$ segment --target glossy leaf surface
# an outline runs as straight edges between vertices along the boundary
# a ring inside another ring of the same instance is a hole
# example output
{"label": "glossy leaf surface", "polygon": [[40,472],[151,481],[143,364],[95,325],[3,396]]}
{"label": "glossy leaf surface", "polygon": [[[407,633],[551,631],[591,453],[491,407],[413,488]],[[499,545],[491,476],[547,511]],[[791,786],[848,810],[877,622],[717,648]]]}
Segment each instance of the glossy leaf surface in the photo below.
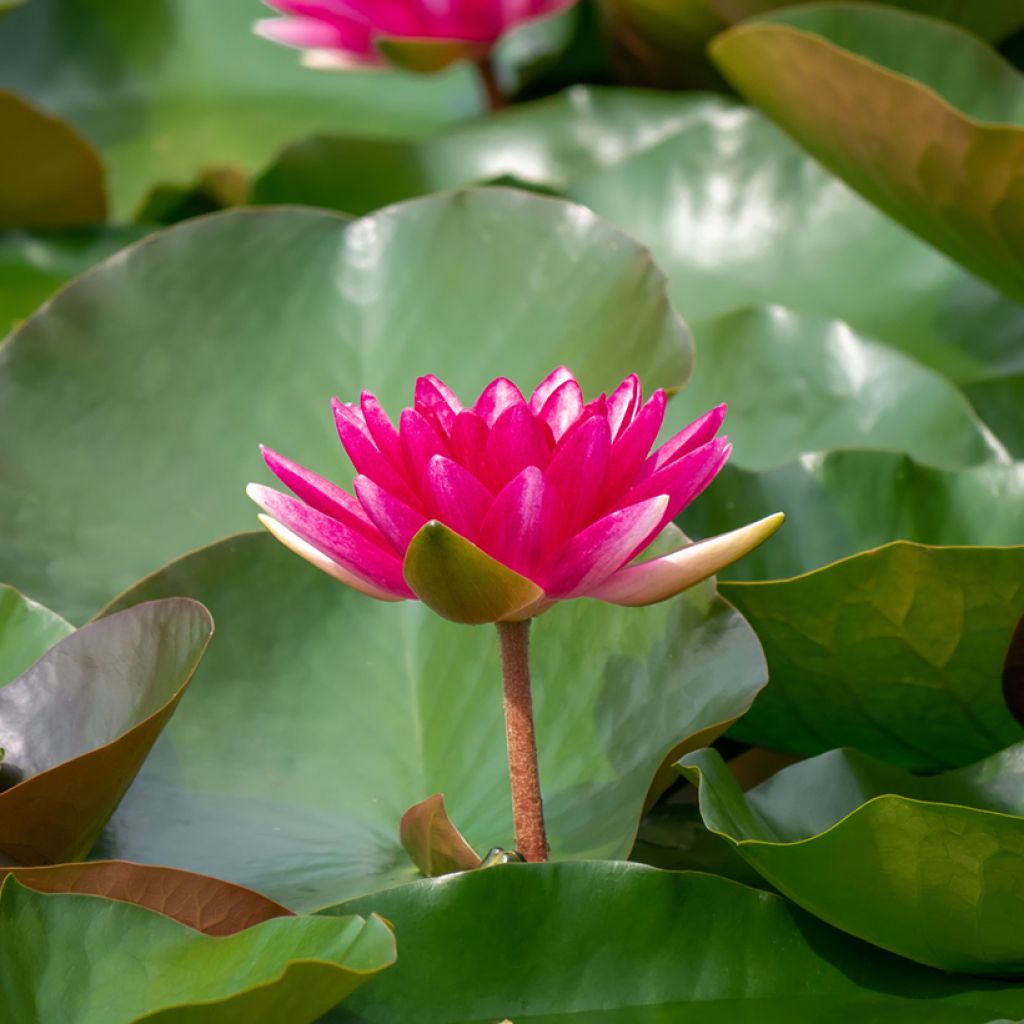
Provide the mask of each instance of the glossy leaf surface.
{"label": "glossy leaf surface", "polygon": [[766,651],[771,681],[736,731],[740,737],[766,747],[805,755],[847,745],[912,769],[934,770],[967,764],[1024,738],[1024,728],[1012,718],[1003,699],[1000,674],[1013,631],[1024,610],[1024,548],[935,548],[899,543],[870,551],[789,581],[722,584],[722,591],[753,625]]}
{"label": "glossy leaf surface", "polygon": [[981,41],[941,21],[869,5],[821,4],[788,10],[729,30],[711,43],[711,56],[736,88],[765,111],[823,163],[893,217],[1019,301],[1024,295],[1024,78]]}
{"label": "glossy leaf surface", "polygon": [[466,841],[446,813],[443,795],[435,794],[409,808],[400,820],[399,834],[402,845],[422,874],[428,878],[459,871],[469,870],[480,866],[481,858]]}
{"label": "glossy leaf surface", "polygon": [[[335,908],[336,913],[363,912],[372,905],[393,922],[403,948],[397,966],[328,1017],[331,1024],[360,1021],[364,1024],[461,1024],[507,1020],[567,1024],[582,1020],[604,1024],[669,1024],[673,1022],[786,1024],[798,1020],[906,1022],[924,1015],[940,1024],[970,1024],[1002,1013],[1016,1016],[1024,1002],[1024,988],[974,979],[955,979],[908,963],[833,930],[778,897],[703,874],[663,872],[634,864],[568,864],[506,866],[410,884]],[[497,955],[495,943],[503,950],[516,950],[516,956]]]}
{"label": "glossy leaf surface", "polygon": [[54,645],[73,631],[74,627],[53,612],[28,598],[12,587],[0,584],[0,688],[17,677],[41,657]]}
{"label": "glossy leaf surface", "polygon": [[19,677],[0,689],[0,745],[5,753],[0,770],[0,853],[22,865],[57,863],[85,857],[180,700],[214,629],[208,611],[196,602],[181,598],[145,604],[70,634]]}
{"label": "glossy leaf surface", "polygon": [[60,1021],[72,1024],[131,1024],[149,1020],[167,1024],[224,1024],[240,1020],[256,1024],[309,1024],[395,960],[394,935],[380,918],[341,917],[337,919],[294,917],[276,918],[229,937],[207,936],[155,912],[127,903],[83,895],[39,894],[8,878],[0,892],[0,999],[12,1022]]}
{"label": "glossy leaf surface", "polygon": [[156,0],[140,5],[133,0],[33,0],[0,20],[0,86],[14,89],[68,121],[101,150],[108,165],[113,212],[118,219],[128,218],[140,205],[148,189],[159,182],[189,183],[210,167],[233,165],[254,171],[281,145],[309,132],[333,130],[380,135],[420,133],[480,109],[480,98],[468,68],[432,78],[385,72],[371,75],[333,75],[300,66],[298,54],[256,37],[251,30],[262,9],[248,0]]}
{"label": "glossy leaf surface", "polygon": [[[172,564],[120,598],[120,606],[171,593],[202,596],[218,621],[218,637],[181,711],[147,762],[96,851],[97,855],[189,868],[251,886],[299,910],[412,878],[416,872],[399,840],[399,821],[411,805],[443,791],[449,815],[476,851],[513,846],[497,645],[494,627],[473,628],[446,622],[417,602],[387,604],[362,597],[296,558],[267,535],[255,533],[224,541]],[[718,734],[746,708],[765,679],[761,650],[747,624],[705,585],[648,609],[623,609],[584,600],[562,603],[537,620],[532,639],[534,692],[542,785],[553,857],[626,857],[655,771],[684,740],[689,749]]]}
{"label": "glossy leaf surface", "polygon": [[1024,854],[1023,743],[975,765],[941,776],[917,777],[853,751],[834,751],[790,767],[744,795],[715,750],[702,751],[684,758],[679,770],[701,786],[700,805],[706,825],[736,843],[738,851],[770,882],[800,905],[842,929],[908,957],[947,970],[987,974],[1019,975],[1024,967],[1024,939],[1018,926],[1024,902],[1020,889],[1020,865]]}
{"label": "glossy leaf surface", "polygon": [[[693,342],[664,295],[664,280],[641,247],[579,206],[490,188],[414,201],[351,224],[329,213],[293,210],[243,211],[204,218],[161,232],[79,280],[18,331],[0,352],[0,434],[16,439],[4,456],[9,471],[0,485],[0,529],[10,542],[0,551],[0,576],[80,621],[146,572],[196,546],[256,524],[244,487],[250,479],[267,479],[256,448],[262,441],[344,485],[352,474],[334,431],[329,402],[332,394],[354,402],[363,388],[372,390],[394,415],[411,402],[416,374],[436,373],[459,394],[473,395],[500,371],[531,388],[561,362],[572,366],[589,395],[613,387],[632,371],[640,374],[646,388],[680,386],[689,374]],[[83,481],[72,504],[61,497],[76,478]],[[139,359],[140,338],[161,340]]]}

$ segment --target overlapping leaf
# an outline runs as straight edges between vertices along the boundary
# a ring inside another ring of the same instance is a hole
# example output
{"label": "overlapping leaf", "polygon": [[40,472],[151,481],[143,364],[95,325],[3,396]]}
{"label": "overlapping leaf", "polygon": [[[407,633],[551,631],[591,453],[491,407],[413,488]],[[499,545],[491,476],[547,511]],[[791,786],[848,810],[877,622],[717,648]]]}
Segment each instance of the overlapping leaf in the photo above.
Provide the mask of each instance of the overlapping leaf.
{"label": "overlapping leaf", "polygon": [[1024,548],[935,548],[897,542],[791,580],[722,584],[722,592],[752,624],[766,652],[771,682],[737,729],[737,736],[773,749],[809,754],[849,745],[910,769],[931,770],[965,765],[1024,738],[1024,729],[1011,715],[1002,696],[1001,669],[1014,629],[1024,612]]}
{"label": "overlapping leaf", "polygon": [[41,657],[54,645],[73,631],[73,627],[59,616],[7,585],[0,585],[0,688],[14,679]]}
{"label": "overlapping leaf", "polygon": [[[74,283],[0,348],[0,434],[11,439],[0,484],[0,575],[74,619],[87,617],[118,591],[169,558],[254,523],[244,484],[262,472],[256,445],[263,441],[342,483],[350,471],[331,422],[329,398],[356,400],[362,388],[372,389],[393,413],[410,403],[415,375],[435,372],[469,400],[499,371],[531,387],[560,362],[571,364],[589,393],[612,388],[630,372],[640,372],[646,388],[680,386],[689,374],[693,341],[665,298],[663,279],[640,246],[577,205],[489,188],[411,202],[351,224],[332,214],[296,210],[244,211],[203,218],[157,234]],[[156,339],[139,359],[140,339]]]}
{"label": "overlapping leaf", "polygon": [[22,865],[57,863],[85,857],[180,700],[213,632],[209,613],[193,600],[173,599],[143,605],[71,633],[20,676],[0,690],[0,747],[5,751],[0,770],[0,855]]}
{"label": "overlapping leaf", "polygon": [[1020,886],[1020,867],[1024,854],[1023,743],[976,765],[940,776],[917,777],[852,751],[835,751],[790,767],[744,795],[717,753],[709,749],[684,758],[679,769],[700,787],[700,805],[705,824],[732,841],[746,860],[765,878],[800,905],[842,929],[920,962],[954,971],[1019,976],[1024,968],[1024,937],[1018,924],[1024,907]]}
{"label": "overlapping leaf", "polygon": [[713,41],[710,54],[733,85],[786,129],[819,160],[893,217],[1020,301],[1024,297],[1024,78],[978,39],[941,21],[872,5],[821,4],[789,9],[730,30]]}
{"label": "overlapping leaf", "polygon": [[33,0],[0,20],[0,86],[15,89],[67,120],[101,150],[109,167],[112,206],[119,220],[136,211],[149,187],[164,181],[190,182],[211,166],[236,165],[254,171],[281,145],[309,132],[330,130],[374,134],[417,134],[480,109],[481,100],[469,69],[431,78],[394,73],[337,76],[301,67],[297,53],[255,37],[251,29],[261,10],[249,0],[156,0],[140,5],[133,0]]}
{"label": "overlapping leaf", "polygon": [[83,895],[39,894],[8,878],[0,892],[0,1001],[10,1022],[65,1021],[69,1024],[128,1024],[157,1020],[168,1023],[245,1021],[254,1024],[309,1024],[395,960],[394,937],[379,917],[280,917],[227,937],[206,936],[161,914],[128,903]]}
{"label": "overlapping leaf", "polygon": [[583,1020],[600,1024],[670,1024],[674,1022],[786,1024],[798,1020],[897,1022],[925,1019],[942,1024],[970,1024],[1002,1014],[1017,1016],[1024,1005],[1024,988],[976,979],[957,979],[908,963],[834,931],[780,898],[730,881],[701,874],[664,872],[632,864],[509,865],[410,884],[335,908],[332,913],[365,913],[373,905],[394,924],[403,951],[396,966],[327,1017],[334,1024],[359,1021],[363,1024],[463,1024],[507,1020],[565,1024]]}
{"label": "overlapping leaf", "polygon": [[[185,867],[246,884],[299,909],[413,878],[416,872],[399,840],[399,821],[411,805],[441,791],[452,821],[478,853],[513,846],[496,631],[447,623],[418,603],[387,604],[366,599],[297,559],[266,534],[227,539],[172,564],[120,598],[119,607],[167,594],[201,596],[218,620],[218,637],[183,707],[152,754],[98,846],[97,855]],[[715,736],[746,709],[765,678],[761,650],[747,624],[705,585],[650,609],[625,609],[588,601],[567,602],[538,619],[533,632],[535,702],[542,783],[554,857],[624,857],[629,853],[651,780],[668,753],[686,741],[688,749]]]}

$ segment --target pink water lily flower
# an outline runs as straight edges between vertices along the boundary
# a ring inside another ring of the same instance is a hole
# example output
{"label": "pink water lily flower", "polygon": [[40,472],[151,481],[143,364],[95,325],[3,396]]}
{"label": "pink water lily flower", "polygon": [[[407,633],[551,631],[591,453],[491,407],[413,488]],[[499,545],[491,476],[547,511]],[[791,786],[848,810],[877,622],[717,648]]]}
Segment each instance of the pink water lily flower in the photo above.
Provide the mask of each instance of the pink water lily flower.
{"label": "pink water lily flower", "polygon": [[472,407],[464,407],[452,391],[434,375],[417,380],[414,405],[402,411],[397,429],[372,393],[364,392],[358,405],[332,401],[340,441],[356,469],[354,495],[267,448],[261,449],[267,465],[295,497],[252,483],[247,492],[265,513],[259,518],[276,537],[304,558],[360,592],[385,601],[419,598],[446,617],[462,622],[515,621],[535,616],[558,601],[585,596],[628,606],[660,602],[720,570],[765,540],[781,524],[781,514],[649,560],[632,562],[716,476],[730,453],[729,441],[718,435],[726,406],[714,408],[651,452],[665,417],[666,395],[658,389],[644,402],[638,377],[631,375],[611,394],[587,402],[570,370],[558,367],[527,398],[505,377],[490,382]]}
{"label": "pink water lily flower", "polygon": [[523,23],[569,8],[577,0],[266,0],[267,4],[287,17],[258,21],[256,31],[267,38],[306,51],[307,62],[320,67],[371,68],[393,63],[419,71],[436,71],[458,60],[483,61],[504,34]]}

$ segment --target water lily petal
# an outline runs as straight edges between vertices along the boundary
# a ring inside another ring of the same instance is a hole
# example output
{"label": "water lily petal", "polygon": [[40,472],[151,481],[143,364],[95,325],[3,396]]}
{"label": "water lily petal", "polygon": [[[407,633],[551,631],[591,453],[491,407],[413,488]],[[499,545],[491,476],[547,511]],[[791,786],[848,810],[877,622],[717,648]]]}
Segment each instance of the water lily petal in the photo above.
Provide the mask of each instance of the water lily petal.
{"label": "water lily petal", "polygon": [[732,447],[727,437],[723,436],[711,440],[671,462],[663,469],[632,487],[618,504],[620,508],[660,494],[669,494],[668,518],[673,518],[708,486],[728,459]]}
{"label": "water lily petal", "polygon": [[450,439],[450,444],[457,461],[478,477],[483,473],[483,456],[489,432],[483,420],[473,411],[465,410],[456,417]]}
{"label": "water lily petal", "polygon": [[406,469],[405,478],[414,483],[421,498],[426,498],[430,492],[427,472],[430,460],[436,455],[450,457],[451,451],[447,442],[431,421],[414,409],[408,408],[401,413],[399,433]]}
{"label": "water lily petal", "polygon": [[365,424],[373,442],[380,452],[399,472],[403,472],[403,456],[398,431],[376,397],[368,391],[363,391],[360,400],[360,407]]}
{"label": "water lily petal", "polygon": [[640,404],[641,394],[640,380],[636,374],[631,374],[619,385],[608,399],[607,406],[608,421],[613,441],[621,435],[622,431],[632,423]]}
{"label": "water lily petal", "polygon": [[669,501],[668,496],[662,495],[610,513],[593,523],[555,551],[546,561],[540,576],[546,595],[552,598],[566,599],[582,595],[602,582],[623,565],[637,547],[646,544],[658,530]]}
{"label": "water lily petal", "polygon": [[609,462],[605,493],[606,500],[610,501],[631,484],[640,469],[644,464],[661,428],[665,413],[666,403],[664,391],[659,389],[654,392],[614,443]]}
{"label": "water lily petal", "polygon": [[524,469],[502,489],[492,502],[479,527],[477,544],[482,550],[520,574],[532,579],[536,572],[541,555],[542,529],[549,492],[543,472],[534,465]]}
{"label": "water lily petal", "polygon": [[526,466],[546,467],[550,460],[550,436],[545,425],[537,421],[526,404],[514,404],[498,417],[490,431],[483,453],[481,480],[493,492],[497,492]]}
{"label": "water lily petal", "polygon": [[474,405],[473,410],[484,422],[490,428],[500,415],[513,405],[518,404],[525,404],[525,400],[517,386],[506,378],[497,378],[487,385]]}
{"label": "water lily petal", "polygon": [[578,531],[582,525],[593,518],[598,498],[604,486],[611,447],[611,435],[607,418],[600,416],[593,416],[572,428],[558,445],[545,475],[552,493],[549,505],[550,514],[545,524],[544,550],[548,550],[562,543]]}
{"label": "water lily petal", "polygon": [[470,540],[475,541],[480,524],[492,501],[492,494],[473,474],[451,459],[437,454],[429,462],[427,472],[427,482],[430,492],[430,505],[432,516],[442,522],[452,530]]}
{"label": "water lily petal", "polygon": [[584,405],[582,392],[576,380],[572,378],[559,385],[544,402],[539,416],[549,427],[556,443],[583,412]]}
{"label": "water lily petal", "polygon": [[655,603],[671,597],[713,575],[747,554],[774,534],[785,519],[781,512],[730,532],[698,542],[665,556],[642,563],[623,567],[588,592],[587,596],[619,605],[640,606]]}
{"label": "water lily petal", "polygon": [[427,375],[416,380],[414,406],[422,415],[433,420],[435,424],[446,437],[450,435],[456,418],[463,410],[463,406],[457,397],[440,379],[433,375]]}
{"label": "water lily petal", "polygon": [[399,555],[404,555],[411,539],[426,521],[426,517],[385,490],[369,477],[360,475],[355,478],[354,488],[363,508],[376,527]]}
{"label": "water lily petal", "polygon": [[567,367],[559,366],[544,378],[533,392],[529,401],[530,410],[535,414],[540,414],[546,401],[557,388],[568,381],[575,381],[575,377]]}
{"label": "water lily petal", "polygon": [[727,405],[723,403],[706,413],[690,424],[653,452],[646,461],[641,476],[649,475],[658,471],[676,459],[710,441],[721,426],[727,411]]}
{"label": "water lily petal", "polygon": [[408,502],[414,501],[415,497],[410,485],[399,471],[380,451],[375,444],[360,410],[334,397],[332,404],[338,435],[345,450],[357,472],[371,477],[385,489]]}

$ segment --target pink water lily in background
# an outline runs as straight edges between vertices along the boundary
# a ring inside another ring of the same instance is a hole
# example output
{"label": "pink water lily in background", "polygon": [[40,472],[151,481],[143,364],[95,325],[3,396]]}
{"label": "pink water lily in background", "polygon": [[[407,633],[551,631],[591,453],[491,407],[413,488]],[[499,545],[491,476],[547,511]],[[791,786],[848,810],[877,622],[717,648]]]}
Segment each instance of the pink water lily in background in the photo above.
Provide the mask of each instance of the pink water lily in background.
{"label": "pink water lily in background", "polygon": [[[396,428],[372,393],[364,392],[358,404],[332,402],[340,440],[357,473],[352,494],[268,448],[262,449],[266,464],[295,497],[252,483],[247,492],[264,511],[260,521],[282,542],[309,561],[360,592],[382,600],[420,599],[460,622],[530,618],[560,600],[589,597],[620,604],[641,605],[665,599],[720,570],[765,540],[781,524],[781,514],[646,561],[632,562],[712,480],[730,455],[729,441],[718,434],[726,406],[714,408],[651,452],[666,413],[666,394],[658,389],[644,402],[638,377],[630,376],[611,394],[587,402],[570,370],[559,367],[527,398],[505,377],[490,382],[474,404],[466,408],[442,381],[431,375],[417,380],[413,407],[403,410]],[[490,611],[446,610],[426,592],[453,582],[435,578],[416,589],[409,561],[422,538],[437,532],[439,525],[462,546],[433,573],[479,575],[479,580],[455,581]],[[494,579],[529,581],[518,605],[500,608],[483,600]]]}
{"label": "pink water lily in background", "polygon": [[266,0],[267,4],[286,17],[258,21],[256,31],[267,38],[306,51],[307,62],[322,67],[369,68],[395,63],[417,70],[435,71],[459,59],[484,60],[503,35],[517,26],[571,7],[577,0]]}

